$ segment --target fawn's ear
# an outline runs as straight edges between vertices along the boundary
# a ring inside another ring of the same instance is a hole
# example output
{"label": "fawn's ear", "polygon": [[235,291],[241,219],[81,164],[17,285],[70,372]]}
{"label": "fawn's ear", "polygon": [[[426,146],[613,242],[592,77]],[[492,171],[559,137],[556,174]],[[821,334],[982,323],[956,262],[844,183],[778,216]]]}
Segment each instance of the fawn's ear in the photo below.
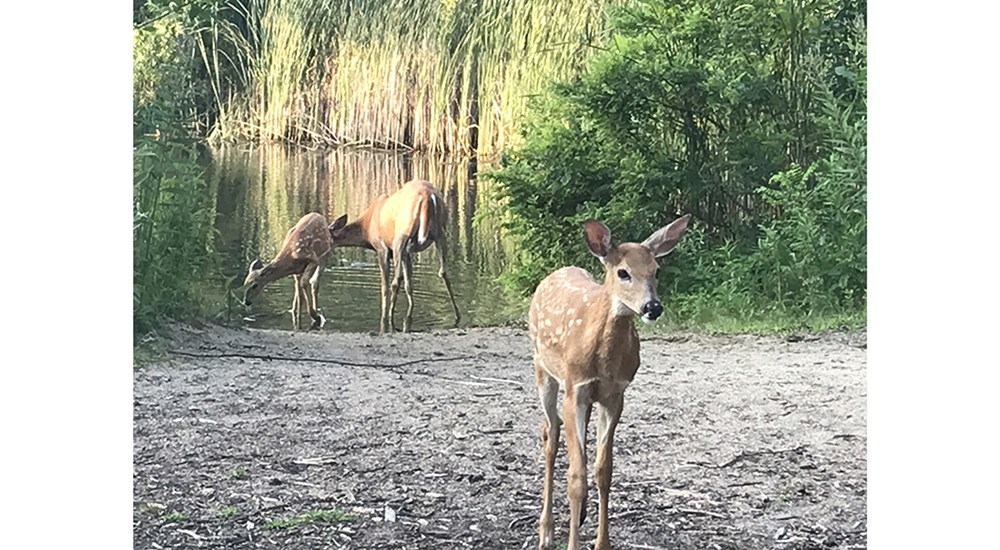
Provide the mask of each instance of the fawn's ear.
{"label": "fawn's ear", "polygon": [[679,242],[686,230],[691,216],[687,214],[668,225],[658,230],[648,237],[642,244],[652,252],[656,258],[668,254]]}
{"label": "fawn's ear", "polygon": [[250,271],[253,271],[258,270],[264,267],[264,265],[262,261],[258,258],[257,257],[250,265]]}
{"label": "fawn's ear", "polygon": [[345,214],[336,219],[330,224],[329,229],[331,234],[335,233],[344,228],[347,224],[347,215]]}
{"label": "fawn's ear", "polygon": [[611,241],[611,234],[609,229],[601,222],[590,218],[583,223],[585,240],[588,247],[593,254],[603,261],[611,252],[615,248]]}

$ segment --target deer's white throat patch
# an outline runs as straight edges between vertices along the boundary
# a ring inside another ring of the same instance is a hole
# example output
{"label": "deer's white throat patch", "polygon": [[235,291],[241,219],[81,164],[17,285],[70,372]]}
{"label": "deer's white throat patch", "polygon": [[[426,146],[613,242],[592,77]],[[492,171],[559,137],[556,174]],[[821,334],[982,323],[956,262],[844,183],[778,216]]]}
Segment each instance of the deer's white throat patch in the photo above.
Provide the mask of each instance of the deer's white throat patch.
{"label": "deer's white throat patch", "polygon": [[634,315],[637,313],[634,311],[622,301],[616,298],[612,298],[611,303],[611,316],[616,317],[630,315]]}

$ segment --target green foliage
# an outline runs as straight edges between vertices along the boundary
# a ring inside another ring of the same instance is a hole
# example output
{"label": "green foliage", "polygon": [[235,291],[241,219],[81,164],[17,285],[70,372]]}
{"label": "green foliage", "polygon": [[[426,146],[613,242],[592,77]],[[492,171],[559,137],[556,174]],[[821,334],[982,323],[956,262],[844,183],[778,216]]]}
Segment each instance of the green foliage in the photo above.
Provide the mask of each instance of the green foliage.
{"label": "green foliage", "polygon": [[679,247],[663,264],[660,291],[669,294],[674,313],[701,325],[722,318],[748,321],[777,315],[809,320],[865,308],[866,223],[865,26],[855,15],[864,13],[863,3],[832,1],[663,0],[638,2],[615,13],[611,49],[594,59],[581,79],[558,84],[534,104],[532,116],[524,123],[525,145],[502,156],[500,168],[486,175],[496,181],[510,211],[503,229],[516,243],[517,255],[504,280],[508,287],[526,293],[549,271],[566,264],[600,269],[582,243],[581,221],[592,216],[607,223],[616,241],[640,240],[681,213],[692,212],[696,221]]}
{"label": "green foliage", "polygon": [[208,92],[208,85],[197,73],[196,45],[190,30],[191,23],[177,13],[165,12],[159,16],[133,28],[133,89],[134,123],[136,135],[146,134],[158,129],[171,129],[178,133],[185,134],[193,131],[197,113],[203,111]]}
{"label": "green foliage", "polygon": [[217,264],[214,254],[213,235],[214,205],[197,161],[196,150],[189,144],[142,138],[137,141],[133,153],[134,182],[133,241],[133,312],[134,332],[141,333],[150,330],[164,317],[175,317],[198,312],[198,295],[195,289],[212,273]]}
{"label": "green foliage", "polygon": [[768,277],[768,283],[760,292],[767,297],[806,311],[850,311],[864,308],[866,301],[866,273],[867,239],[866,206],[867,199],[866,88],[863,69],[860,78],[849,68],[840,66],[836,72],[847,83],[839,83],[850,101],[838,100],[827,83],[816,82],[817,97],[822,110],[816,121],[824,140],[822,157],[805,168],[795,164],[773,176],[775,187],[759,189],[760,195],[781,214],[764,224],[758,252],[753,258],[758,269]]}
{"label": "green foliage", "polygon": [[269,529],[282,529],[296,527],[305,523],[320,522],[336,522],[353,521],[354,517],[338,509],[321,509],[306,512],[297,516],[289,518],[280,518],[269,521],[265,527]]}
{"label": "green foliage", "polygon": [[198,311],[198,287],[218,265],[213,243],[214,201],[199,165],[196,143],[190,138],[199,94],[191,76],[193,64],[190,41],[186,38],[180,18],[166,14],[134,30],[133,261],[133,323],[135,334],[150,331],[163,317],[179,316]]}
{"label": "green foliage", "polygon": [[184,513],[175,511],[169,513],[164,516],[164,521],[169,522],[179,522],[188,520],[188,515]]}

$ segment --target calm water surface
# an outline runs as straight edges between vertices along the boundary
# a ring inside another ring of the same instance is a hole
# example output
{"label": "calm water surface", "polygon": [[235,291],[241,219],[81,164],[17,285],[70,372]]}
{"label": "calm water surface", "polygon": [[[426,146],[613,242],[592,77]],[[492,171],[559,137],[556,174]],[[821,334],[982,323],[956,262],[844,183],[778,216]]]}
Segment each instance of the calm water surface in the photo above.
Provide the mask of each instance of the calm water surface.
{"label": "calm water surface", "polygon": [[[219,246],[224,262],[224,274],[243,280],[250,262],[259,256],[266,263],[276,255],[289,228],[304,214],[317,211],[331,221],[345,212],[353,221],[379,193],[390,193],[411,179],[428,179],[443,193],[448,207],[448,271],[462,316],[462,326],[493,324],[509,319],[516,309],[503,301],[496,279],[505,266],[508,249],[500,237],[496,205],[489,198],[488,182],[476,180],[476,162],[458,158],[365,151],[313,151],[275,147],[230,146],[212,152],[208,178],[217,186]],[[343,247],[328,254],[320,285],[318,302],[327,320],[324,331],[367,331],[379,329],[379,274],[374,251]],[[437,275],[438,261],[433,247],[414,256],[414,304],[413,331],[451,327],[454,317],[443,282]],[[227,315],[230,322],[253,327],[291,329],[292,277],[271,283],[250,309],[232,303]],[[401,289],[396,308],[396,326],[401,327],[406,305],[405,294]]]}

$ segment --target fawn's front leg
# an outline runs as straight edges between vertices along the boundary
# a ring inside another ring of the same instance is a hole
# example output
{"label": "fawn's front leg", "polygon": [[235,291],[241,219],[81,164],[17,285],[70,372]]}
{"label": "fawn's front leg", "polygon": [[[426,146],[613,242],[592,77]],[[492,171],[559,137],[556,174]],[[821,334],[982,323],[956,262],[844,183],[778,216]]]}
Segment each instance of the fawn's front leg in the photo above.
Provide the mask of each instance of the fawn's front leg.
{"label": "fawn's front leg", "polygon": [[542,508],[539,523],[539,550],[552,550],[554,542],[554,526],[552,516],[552,501],[554,466],[559,443],[560,421],[558,414],[557,400],[558,396],[558,382],[542,370],[537,364],[536,358],[536,373],[540,381],[538,389],[544,415],[541,428],[541,437],[544,465],[544,476],[542,498]]}
{"label": "fawn's front leg", "polygon": [[599,493],[599,513],[596,542],[593,550],[610,550],[608,516],[608,503],[612,477],[613,465],[613,437],[622,412],[623,404],[623,394],[618,394],[601,403],[597,403],[597,451],[595,469],[595,479]]}
{"label": "fawn's front leg", "polygon": [[586,438],[587,422],[592,404],[592,387],[590,382],[582,383],[572,387],[567,380],[566,389],[566,396],[563,403],[563,417],[569,466],[567,475],[570,516],[569,534],[567,550],[579,550],[579,529],[585,517],[587,489]]}

